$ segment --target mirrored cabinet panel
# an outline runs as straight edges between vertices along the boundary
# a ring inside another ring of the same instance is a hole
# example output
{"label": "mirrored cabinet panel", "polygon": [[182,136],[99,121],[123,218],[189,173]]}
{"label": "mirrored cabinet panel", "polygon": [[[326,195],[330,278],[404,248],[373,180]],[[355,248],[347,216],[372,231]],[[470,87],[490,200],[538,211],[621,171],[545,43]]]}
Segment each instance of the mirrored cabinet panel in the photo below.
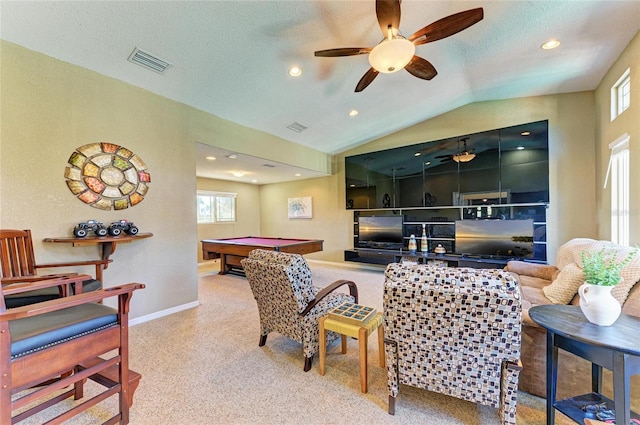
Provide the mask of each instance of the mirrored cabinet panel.
{"label": "mirrored cabinet panel", "polygon": [[548,202],[549,197],[548,162],[548,121],[540,121],[499,129],[369,153],[345,158],[346,182],[346,204],[348,209],[395,208],[542,202]]}

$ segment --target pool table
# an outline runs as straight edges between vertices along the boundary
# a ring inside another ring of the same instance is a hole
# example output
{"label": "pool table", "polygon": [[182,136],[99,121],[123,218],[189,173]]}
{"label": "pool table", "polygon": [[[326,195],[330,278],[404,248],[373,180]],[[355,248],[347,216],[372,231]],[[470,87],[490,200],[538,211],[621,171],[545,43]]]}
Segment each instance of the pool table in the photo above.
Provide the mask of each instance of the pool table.
{"label": "pool table", "polygon": [[210,240],[202,240],[203,259],[207,260],[212,259],[220,258],[220,274],[225,274],[235,268],[242,269],[240,261],[248,256],[250,251],[257,249],[273,250],[275,251],[300,254],[304,254],[321,251],[323,250],[323,240],[314,240],[283,238],[262,237],[246,236],[248,237],[240,237]]}

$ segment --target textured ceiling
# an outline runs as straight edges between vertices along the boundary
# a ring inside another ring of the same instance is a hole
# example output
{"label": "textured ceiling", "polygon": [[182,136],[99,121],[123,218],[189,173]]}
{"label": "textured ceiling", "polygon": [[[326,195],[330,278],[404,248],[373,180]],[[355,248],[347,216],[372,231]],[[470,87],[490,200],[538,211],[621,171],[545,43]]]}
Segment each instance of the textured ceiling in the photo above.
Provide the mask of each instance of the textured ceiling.
{"label": "textured ceiling", "polygon": [[[443,16],[478,7],[484,7],[484,20],[451,37],[416,47],[416,54],[429,60],[439,73],[431,82],[418,79],[404,71],[380,76],[362,93],[353,93],[357,83],[369,66],[366,55],[336,58],[317,58],[313,51],[341,47],[372,47],[381,40],[373,0],[349,1],[0,1],[0,38],[95,71],[236,122],[327,153],[337,153],[472,102],[594,89],[610,66],[640,28],[640,1],[403,1],[400,31],[406,36]],[[174,64],[164,75],[153,73],[126,60],[136,46]],[[543,51],[538,46],[552,37],[563,43],[555,50]],[[295,80],[286,71],[294,63],[303,69],[303,75]],[[286,128],[295,121],[309,127],[299,134]],[[355,118],[347,114],[353,108],[361,112]]]}

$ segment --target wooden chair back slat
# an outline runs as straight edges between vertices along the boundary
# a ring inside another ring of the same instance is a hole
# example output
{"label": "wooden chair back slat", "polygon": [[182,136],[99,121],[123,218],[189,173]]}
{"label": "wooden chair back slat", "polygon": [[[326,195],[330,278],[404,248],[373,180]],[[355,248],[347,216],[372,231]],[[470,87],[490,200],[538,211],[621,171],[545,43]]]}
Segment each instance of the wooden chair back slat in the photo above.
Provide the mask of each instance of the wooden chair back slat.
{"label": "wooden chair back slat", "polygon": [[0,241],[1,277],[18,277],[35,276],[36,272],[35,257],[33,247],[33,243],[30,230],[14,230],[2,229],[0,232]]}

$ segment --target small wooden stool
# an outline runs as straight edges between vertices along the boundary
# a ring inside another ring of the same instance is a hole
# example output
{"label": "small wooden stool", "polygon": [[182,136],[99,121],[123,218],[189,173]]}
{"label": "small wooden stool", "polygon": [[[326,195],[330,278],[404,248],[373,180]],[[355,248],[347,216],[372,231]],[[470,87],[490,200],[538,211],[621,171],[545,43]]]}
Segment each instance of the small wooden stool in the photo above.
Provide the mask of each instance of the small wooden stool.
{"label": "small wooden stool", "polygon": [[367,376],[368,372],[367,361],[367,341],[368,337],[374,330],[378,329],[378,340],[380,367],[385,367],[384,339],[382,323],[382,313],[379,313],[362,326],[341,321],[338,319],[331,319],[326,316],[320,319],[319,323],[320,335],[320,341],[319,367],[321,376],[325,376],[326,344],[326,336],[328,331],[333,331],[341,335],[342,354],[346,354],[347,348],[347,337],[357,338],[359,342],[360,364],[360,381],[362,393],[367,393],[368,389],[367,384]]}

